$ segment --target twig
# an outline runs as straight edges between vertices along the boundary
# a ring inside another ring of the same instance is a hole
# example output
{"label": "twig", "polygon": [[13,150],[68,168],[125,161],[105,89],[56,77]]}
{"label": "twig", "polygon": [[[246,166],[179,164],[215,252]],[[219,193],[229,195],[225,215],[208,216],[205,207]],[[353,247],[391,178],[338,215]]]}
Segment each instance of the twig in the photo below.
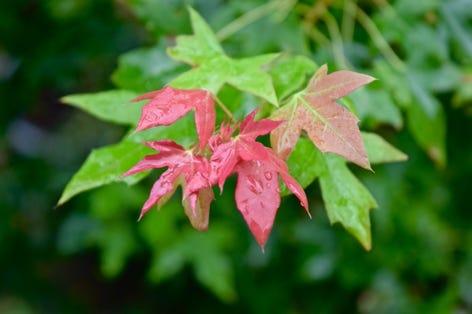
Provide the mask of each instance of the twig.
{"label": "twig", "polygon": [[322,17],[328,29],[329,34],[332,39],[332,45],[331,43],[333,54],[335,61],[340,68],[352,68],[352,65],[350,65],[344,54],[343,39],[339,29],[338,24],[334,16],[327,10]]}
{"label": "twig", "polygon": [[384,56],[387,60],[393,66],[398,70],[402,72],[406,69],[405,63],[397,56],[388,43],[384,38],[372,20],[368,16],[361,8],[357,7],[356,13],[356,17],[359,22],[364,28],[372,39],[375,45]]}

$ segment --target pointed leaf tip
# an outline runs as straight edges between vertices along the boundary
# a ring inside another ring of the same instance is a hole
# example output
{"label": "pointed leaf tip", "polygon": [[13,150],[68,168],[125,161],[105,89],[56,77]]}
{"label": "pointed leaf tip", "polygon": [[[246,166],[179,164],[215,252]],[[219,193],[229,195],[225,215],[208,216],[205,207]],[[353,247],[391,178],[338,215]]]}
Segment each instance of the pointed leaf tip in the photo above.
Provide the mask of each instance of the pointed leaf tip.
{"label": "pointed leaf tip", "polygon": [[327,75],[327,66],[323,65],[314,75],[305,90],[293,96],[286,105],[275,112],[271,118],[286,121],[271,133],[271,143],[281,157],[286,159],[293,149],[303,130],[320,151],[324,153],[329,152],[337,154],[354,163],[366,169],[371,170],[370,165],[358,125],[358,118],[348,110],[334,101],[348,94],[358,88],[372,81],[373,77],[349,71],[338,71]]}
{"label": "pointed leaf tip", "polygon": [[368,250],[371,246],[371,230],[370,217],[369,213],[371,209],[377,207],[376,201],[367,189],[352,173],[346,165],[346,161],[339,157],[334,155],[326,155],[324,159],[327,170],[320,177],[320,185],[327,212],[329,219],[332,224],[339,222],[354,236],[358,239],[362,246]]}
{"label": "pointed leaf tip", "polygon": [[[191,23],[192,23],[193,35],[185,35],[177,36],[176,41],[177,44],[167,50],[170,57],[177,61],[183,62],[191,65],[192,69],[182,74],[169,83],[172,86],[180,88],[204,88],[216,95],[226,83],[240,90],[248,92],[264,99],[277,106],[277,99],[271,77],[263,67],[272,61],[276,58],[277,54],[269,54],[246,58],[234,59],[226,55],[211,28],[199,14],[194,10],[189,8]],[[211,71],[207,70],[211,67]]]}
{"label": "pointed leaf tip", "polygon": [[216,119],[216,115],[213,98],[210,92],[200,89],[177,89],[166,85],[163,89],[145,94],[134,99],[136,100],[151,99],[143,108],[136,130],[139,131],[154,127],[171,125],[188,113],[190,110],[195,109],[195,121],[201,149],[205,146],[213,132]]}
{"label": "pointed leaf tip", "polygon": [[243,216],[251,232],[260,246],[264,246],[270,234],[277,210],[280,204],[280,199],[277,172],[272,169],[262,162],[253,160],[249,161],[243,161],[239,163],[236,171],[238,174],[235,196],[237,207]]}

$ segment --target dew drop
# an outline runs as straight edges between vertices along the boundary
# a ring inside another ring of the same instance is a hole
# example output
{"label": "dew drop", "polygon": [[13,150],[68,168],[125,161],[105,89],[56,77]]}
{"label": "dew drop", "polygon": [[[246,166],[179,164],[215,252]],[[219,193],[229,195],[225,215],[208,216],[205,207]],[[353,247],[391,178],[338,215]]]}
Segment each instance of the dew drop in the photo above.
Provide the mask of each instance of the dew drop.
{"label": "dew drop", "polygon": [[151,112],[149,112],[145,115],[145,119],[149,121],[154,121],[162,118],[163,114],[164,114],[163,110],[159,109],[155,109]]}
{"label": "dew drop", "polygon": [[253,176],[247,176],[247,180],[248,188],[251,192],[257,195],[261,194],[263,190],[263,186],[259,179],[258,179]]}
{"label": "dew drop", "polygon": [[268,180],[272,180],[273,175],[272,174],[271,172],[267,171],[264,173],[264,177]]}
{"label": "dew drop", "polygon": [[251,192],[255,194],[260,194],[260,190],[259,192],[255,187],[256,186],[250,185],[248,187]]}
{"label": "dew drop", "polygon": [[245,199],[241,201],[241,207],[240,209],[243,214],[248,214],[249,212],[249,200],[247,199]]}
{"label": "dew drop", "polygon": [[155,114],[153,113],[147,113],[144,118],[145,120],[150,121],[154,121],[155,119]]}
{"label": "dew drop", "polygon": [[169,188],[173,186],[173,185],[172,183],[168,181],[163,181],[165,182],[162,182],[161,186],[164,188]]}

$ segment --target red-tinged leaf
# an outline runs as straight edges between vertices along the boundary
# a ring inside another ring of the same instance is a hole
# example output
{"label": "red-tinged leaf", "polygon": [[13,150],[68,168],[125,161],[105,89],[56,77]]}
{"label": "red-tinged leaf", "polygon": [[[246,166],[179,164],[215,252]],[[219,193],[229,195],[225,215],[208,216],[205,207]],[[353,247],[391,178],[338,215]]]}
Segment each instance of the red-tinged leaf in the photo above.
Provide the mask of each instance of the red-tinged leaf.
{"label": "red-tinged leaf", "polygon": [[238,175],[235,198],[237,206],[255,237],[259,245],[263,248],[271,231],[276,212],[280,204],[280,191],[278,178],[279,174],[286,185],[299,199],[303,207],[308,211],[308,203],[303,188],[290,176],[287,164],[275,154],[273,150],[256,141],[257,137],[268,133],[275,128],[279,126],[281,122],[268,119],[254,121],[257,111],[253,111],[242,122],[237,136],[231,137],[233,130],[228,124],[222,124],[219,134],[213,136],[210,140],[210,147],[213,152],[210,162],[212,168],[211,183],[218,183],[221,189],[227,177],[235,171]]}
{"label": "red-tinged leaf", "polygon": [[210,205],[214,198],[213,191],[210,186],[201,190],[197,193],[191,194],[188,198],[184,198],[182,202],[187,216],[192,225],[195,229],[200,231],[204,231],[208,229],[209,219]]}
{"label": "red-tinged leaf", "polygon": [[237,153],[240,159],[248,161],[249,160],[266,160],[268,157],[266,147],[262,144],[258,142],[254,141],[250,141],[243,139],[244,140],[239,140],[236,144]]}
{"label": "red-tinged leaf", "polygon": [[300,201],[301,205],[305,208],[310,217],[307,198],[303,189],[293,177],[289,174],[287,164],[275,154],[271,149],[264,147],[268,156],[266,160],[241,160],[234,169],[238,176],[235,196],[237,207],[241,212],[251,231],[262,249],[263,249],[272,228],[276,213],[280,203],[280,192],[278,178],[279,174],[282,180]]}
{"label": "red-tinged leaf", "polygon": [[240,136],[243,136],[245,140],[249,141],[250,140],[255,140],[259,136],[267,134],[273,130],[280,125],[283,121],[276,121],[269,119],[263,119],[256,121],[254,119],[257,113],[258,109],[256,109],[249,114],[242,122],[240,128]]}
{"label": "red-tinged leaf", "polygon": [[148,198],[144,204],[140,213],[138,220],[140,220],[159,200],[170,192],[175,190],[175,183],[179,177],[183,173],[173,168],[171,168],[164,172],[160,177],[153,185]]}
{"label": "red-tinged leaf", "polygon": [[130,175],[147,170],[155,168],[169,167],[173,166],[175,167],[184,165],[187,161],[188,157],[184,153],[186,149],[172,141],[164,140],[163,141],[147,142],[145,145],[161,152],[158,154],[147,155],[122,176],[126,176]]}
{"label": "red-tinged leaf", "polygon": [[300,203],[305,209],[307,213],[311,219],[311,215],[309,211],[308,202],[305,192],[302,186],[290,175],[288,165],[281,159],[271,150],[267,149],[269,153],[269,159],[272,166],[276,171],[281,176],[282,180],[290,191],[299,199]]}
{"label": "red-tinged leaf", "polygon": [[154,168],[169,167],[153,185],[149,197],[143,206],[140,216],[140,218],[156,204],[162,200],[167,200],[175,190],[177,185],[182,185],[184,188],[184,200],[189,196],[191,201],[188,206],[196,216],[197,209],[201,211],[205,208],[202,204],[206,204],[208,198],[207,193],[202,193],[205,201],[198,199],[200,192],[211,187],[210,176],[211,167],[208,160],[203,157],[185,149],[181,146],[172,141],[166,140],[149,142],[146,145],[160,152],[157,154],[149,155],[140,161],[123,175],[125,176]]}
{"label": "red-tinged leaf", "polygon": [[213,153],[211,161],[220,190],[224,182],[229,175],[233,172],[235,167],[239,160],[263,160],[268,159],[266,147],[260,143],[255,141],[257,137],[268,133],[278,126],[282,122],[265,119],[254,121],[257,109],[247,116],[243,121],[240,126],[239,134],[234,138],[228,139],[230,130],[235,131],[225,124],[220,129],[226,135],[211,139]]}
{"label": "red-tinged leaf", "polygon": [[164,151],[175,152],[175,153],[183,151],[184,149],[182,146],[171,140],[158,140],[160,141],[146,142],[145,145],[157,151],[163,152]]}
{"label": "red-tinged leaf", "polygon": [[239,160],[235,147],[233,139],[229,142],[223,143],[215,147],[215,150],[211,158],[210,162],[212,166],[212,173],[211,182],[217,183],[221,192],[226,179],[234,170],[234,168]]}
{"label": "red-tinged leaf", "polygon": [[141,117],[137,126],[138,131],[158,126],[171,125],[190,111],[195,108],[195,119],[196,127],[200,143],[200,148],[204,147],[213,133],[216,117],[213,98],[209,92],[204,90],[190,89],[186,90],[182,89],[177,89],[167,86],[160,90],[151,92],[133,99],[133,101],[138,101],[147,99],[151,99],[142,109]]}
{"label": "red-tinged leaf", "polygon": [[367,169],[371,169],[357,123],[358,119],[351,112],[334,101],[375,79],[369,76],[349,71],[339,71],[328,75],[326,64],[317,71],[305,90],[293,96],[287,104],[275,112],[272,118],[276,120],[286,120],[280,126],[271,132],[271,143],[279,156],[286,159],[293,149],[303,130],[311,140],[322,152],[331,152],[339,155]]}
{"label": "red-tinged leaf", "polygon": [[271,231],[277,210],[280,204],[280,192],[277,177],[277,173],[270,167],[265,167],[269,165],[259,161],[241,161],[238,165],[236,170],[238,174],[235,196],[237,207],[243,216],[250,230],[261,247],[263,249]]}

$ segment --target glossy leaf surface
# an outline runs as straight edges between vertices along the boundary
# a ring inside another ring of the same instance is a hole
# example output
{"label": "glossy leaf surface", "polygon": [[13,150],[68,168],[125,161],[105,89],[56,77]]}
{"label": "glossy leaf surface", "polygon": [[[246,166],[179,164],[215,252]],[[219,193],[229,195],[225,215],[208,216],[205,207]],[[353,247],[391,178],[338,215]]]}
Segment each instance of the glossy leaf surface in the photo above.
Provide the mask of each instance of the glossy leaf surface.
{"label": "glossy leaf surface", "polygon": [[119,143],[93,150],[77,173],[75,174],[67,185],[58,202],[58,206],[64,203],[74,196],[80,193],[109,183],[122,181],[132,184],[144,177],[146,173],[139,174],[126,178],[121,178],[121,175],[127,170],[150,150],[143,145],[129,140],[125,140]]}
{"label": "glossy leaf surface", "polygon": [[300,185],[289,173],[288,167],[285,162],[281,159],[269,148],[256,141],[257,137],[268,133],[278,126],[280,122],[264,119],[254,122],[255,110],[242,121],[239,130],[239,134],[235,137],[230,137],[235,130],[227,125],[223,125],[220,130],[222,134],[211,139],[213,154],[211,159],[212,175],[212,181],[222,187],[227,177],[234,172],[238,173],[238,178],[235,196],[237,207],[242,214],[250,229],[259,244],[263,249],[271,230],[276,212],[280,204],[280,188],[278,182],[279,176],[293,194],[300,200],[301,204],[309,214],[308,203],[304,190]]}
{"label": "glossy leaf surface", "polygon": [[326,171],[320,176],[320,184],[323,198],[328,216],[331,223],[339,222],[352,234],[358,239],[365,249],[370,250],[371,246],[371,237],[369,211],[373,208],[377,207],[377,203],[365,186],[361,184],[355,176],[351,173],[344,160],[338,156],[332,155],[326,155],[325,158]]}
{"label": "glossy leaf surface", "polygon": [[131,91],[123,90],[112,90],[108,91],[88,94],[78,94],[66,96],[60,100],[65,103],[81,109],[98,118],[109,122],[134,126],[139,116],[140,108],[139,106],[127,106],[130,100],[137,96],[137,94]]}
{"label": "glossy leaf surface", "polygon": [[229,84],[240,90],[248,92],[260,97],[275,105],[277,104],[277,98],[272,84],[270,75],[263,70],[263,67],[274,59],[278,54],[269,54],[241,59],[234,59],[227,56],[224,52],[210,27],[195,10],[189,9],[194,35],[182,35],[177,37],[177,46],[168,49],[168,54],[174,59],[192,65],[192,69],[182,74],[168,84],[177,88],[199,88],[208,90],[215,94],[217,94],[224,84]]}
{"label": "glossy leaf surface", "polygon": [[187,90],[175,89],[166,85],[163,89],[144,94],[134,99],[134,101],[138,101],[146,99],[151,99],[142,109],[141,117],[138,123],[137,130],[139,131],[158,126],[166,126],[174,123],[181,118],[191,110],[195,108],[195,123],[200,142],[200,147],[203,148],[206,144],[212,133],[214,128],[216,116],[213,99],[209,92],[202,90]]}
{"label": "glossy leaf surface", "polygon": [[372,81],[372,77],[348,71],[340,71],[327,75],[327,66],[322,66],[316,73],[304,91],[296,94],[289,100],[288,104],[282,107],[273,114],[271,118],[286,121],[271,133],[271,140],[272,146],[282,158],[286,159],[293,149],[303,130],[307,135],[320,151],[335,153],[365,168],[371,169],[357,123],[358,119],[349,111],[335,102],[335,100]]}
{"label": "glossy leaf surface", "polygon": [[[162,141],[149,142],[145,144],[160,153],[149,155],[140,161],[125,173],[124,176],[130,175],[154,168],[160,168],[167,167],[167,169],[154,184],[151,190],[150,195],[144,204],[140,214],[140,218],[146,213],[164,197],[175,191],[176,184],[182,184],[184,187],[184,195],[183,200],[190,196],[190,201],[194,198],[194,202],[190,202],[188,205],[193,214],[189,218],[195,217],[195,219],[200,220],[203,213],[197,213],[197,203],[192,194],[197,193],[204,189],[210,187],[210,167],[208,161],[201,156],[186,150],[181,146],[170,140],[160,140]],[[203,207],[200,203],[198,211],[205,210],[209,210],[209,205],[206,200]],[[185,183],[178,182],[181,176]],[[191,192],[189,193],[185,192],[188,188]],[[198,226],[202,223],[195,222]],[[208,198],[207,192],[204,197]]]}

